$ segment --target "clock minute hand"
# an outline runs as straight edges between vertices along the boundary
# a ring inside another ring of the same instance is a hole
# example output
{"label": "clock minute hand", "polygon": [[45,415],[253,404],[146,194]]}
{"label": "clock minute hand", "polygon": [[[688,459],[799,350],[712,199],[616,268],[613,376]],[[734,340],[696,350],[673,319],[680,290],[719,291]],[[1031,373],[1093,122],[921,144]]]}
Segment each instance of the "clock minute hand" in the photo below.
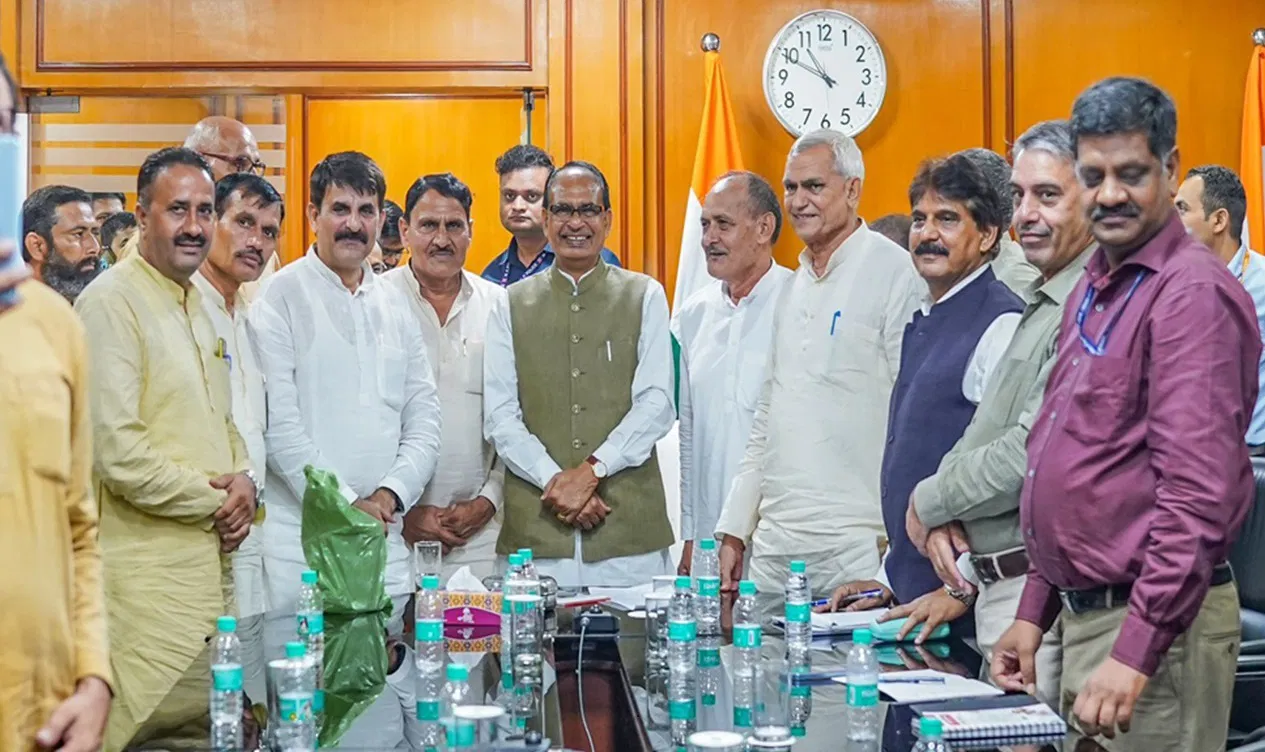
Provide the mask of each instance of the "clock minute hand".
{"label": "clock minute hand", "polygon": [[834,83],[825,73],[813,67],[808,65],[796,59],[795,64],[825,81],[828,87],[832,87]]}
{"label": "clock minute hand", "polygon": [[827,84],[828,88],[833,88],[837,82],[825,72],[824,68],[815,56],[811,49],[806,48],[807,53],[810,57],[819,74]]}

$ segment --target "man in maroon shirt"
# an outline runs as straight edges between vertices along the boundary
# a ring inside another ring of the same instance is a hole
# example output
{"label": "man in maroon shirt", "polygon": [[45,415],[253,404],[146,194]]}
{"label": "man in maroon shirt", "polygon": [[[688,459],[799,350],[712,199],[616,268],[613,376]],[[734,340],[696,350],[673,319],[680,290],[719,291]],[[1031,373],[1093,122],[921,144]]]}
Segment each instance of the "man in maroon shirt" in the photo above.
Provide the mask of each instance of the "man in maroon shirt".
{"label": "man in maroon shirt", "polygon": [[1165,92],[1139,79],[1111,78],[1094,85],[1076,100],[1071,121],[1077,147],[1077,176],[1086,189],[1085,203],[1099,247],[1069,300],[1044,401],[1028,440],[1028,468],[1020,503],[1021,525],[1031,564],[1016,620],[995,648],[991,671],[1001,687],[1023,690],[1035,684],[1033,657],[1046,629],[1063,613],[1062,710],[1077,731],[1111,750],[1215,750],[1224,748],[1239,635],[1238,597],[1225,556],[1249,508],[1253,482],[1244,436],[1257,394],[1256,364],[1262,347],[1251,300],[1219,259],[1186,233],[1171,203],[1170,180],[1178,171],[1175,106]]}

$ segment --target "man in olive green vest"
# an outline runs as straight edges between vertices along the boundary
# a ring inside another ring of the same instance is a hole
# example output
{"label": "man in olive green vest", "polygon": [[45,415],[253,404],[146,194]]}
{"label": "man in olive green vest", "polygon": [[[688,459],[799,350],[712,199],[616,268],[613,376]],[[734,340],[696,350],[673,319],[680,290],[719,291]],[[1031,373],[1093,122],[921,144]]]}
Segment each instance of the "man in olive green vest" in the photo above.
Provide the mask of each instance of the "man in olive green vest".
{"label": "man in olive green vest", "polygon": [[666,295],[657,280],[607,264],[599,256],[612,224],[608,182],[594,165],[573,161],[552,173],[545,188],[545,231],[556,256],[553,268],[509,286],[507,302],[498,306],[489,320],[484,362],[485,434],[509,469],[504,487],[504,520],[496,551],[503,556],[524,547],[533,549],[539,571],[556,579],[561,586],[642,584],[671,570],[667,549],[673,541],[654,444],[669,431],[675,417],[671,395],[673,375]]}

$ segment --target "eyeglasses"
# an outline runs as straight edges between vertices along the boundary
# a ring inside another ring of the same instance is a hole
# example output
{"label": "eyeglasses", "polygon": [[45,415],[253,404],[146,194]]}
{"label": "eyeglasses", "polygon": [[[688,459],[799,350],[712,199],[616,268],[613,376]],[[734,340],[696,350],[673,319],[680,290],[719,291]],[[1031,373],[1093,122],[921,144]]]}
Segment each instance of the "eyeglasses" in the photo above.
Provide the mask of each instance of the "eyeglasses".
{"label": "eyeglasses", "polygon": [[249,172],[258,175],[264,174],[267,165],[261,160],[255,160],[247,156],[240,156],[235,158],[224,155],[206,152],[198,152],[204,157],[216,159],[223,161],[231,165],[235,173],[244,173]]}
{"label": "eyeglasses", "polygon": [[605,211],[603,207],[591,203],[582,205],[577,207],[566,204],[553,204],[547,208],[551,216],[564,221],[573,219],[577,214],[584,219],[589,220],[597,218]]}

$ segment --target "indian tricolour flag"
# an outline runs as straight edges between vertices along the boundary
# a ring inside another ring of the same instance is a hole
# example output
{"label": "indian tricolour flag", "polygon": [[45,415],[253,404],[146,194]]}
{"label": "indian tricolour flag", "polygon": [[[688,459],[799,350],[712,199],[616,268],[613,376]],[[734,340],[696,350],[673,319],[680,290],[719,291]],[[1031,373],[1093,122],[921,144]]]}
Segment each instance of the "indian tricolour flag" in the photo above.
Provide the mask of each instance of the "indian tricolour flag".
{"label": "indian tricolour flag", "polygon": [[1247,246],[1265,254],[1265,45],[1257,44],[1254,49],[1248,71],[1245,96],[1240,174],[1247,194]]}

